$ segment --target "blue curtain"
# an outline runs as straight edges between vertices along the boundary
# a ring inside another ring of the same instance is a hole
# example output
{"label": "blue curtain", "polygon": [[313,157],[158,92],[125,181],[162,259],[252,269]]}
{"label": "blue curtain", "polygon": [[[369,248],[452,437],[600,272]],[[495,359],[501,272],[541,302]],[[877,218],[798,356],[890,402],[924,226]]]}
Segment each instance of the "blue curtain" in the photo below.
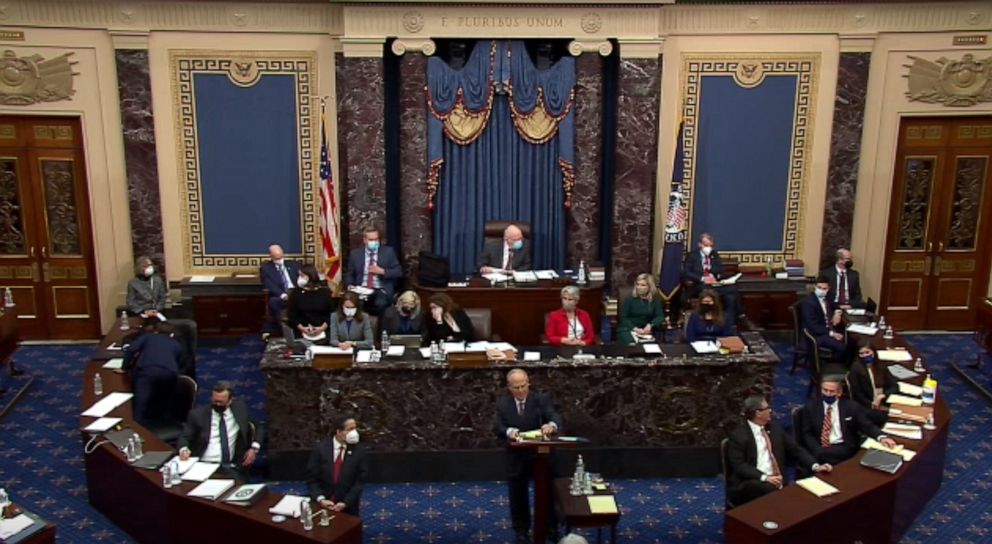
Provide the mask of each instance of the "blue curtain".
{"label": "blue curtain", "polygon": [[[574,59],[567,57],[560,60],[549,70],[539,71],[533,66],[522,42],[493,42],[478,43],[462,70],[453,70],[440,59],[432,57],[428,64],[428,155],[437,192],[432,201],[434,212],[434,252],[449,256],[453,274],[473,273],[482,246],[484,222],[495,219],[511,219],[531,223],[534,268],[562,269],[565,262],[565,217],[574,149],[574,121],[571,109],[575,83]],[[534,112],[535,108],[542,108],[544,115],[553,117],[557,129],[539,142],[523,137],[513,121]],[[446,133],[445,116],[459,108],[468,112],[462,116],[485,121],[484,128],[470,135]]]}

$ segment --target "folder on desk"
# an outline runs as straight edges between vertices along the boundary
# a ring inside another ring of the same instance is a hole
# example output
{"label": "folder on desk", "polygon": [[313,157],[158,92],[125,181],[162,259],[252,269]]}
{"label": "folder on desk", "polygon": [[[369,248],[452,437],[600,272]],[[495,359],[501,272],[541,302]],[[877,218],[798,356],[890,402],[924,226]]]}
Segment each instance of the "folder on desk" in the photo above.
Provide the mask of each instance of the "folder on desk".
{"label": "folder on desk", "polygon": [[903,463],[903,459],[900,455],[880,450],[870,450],[861,458],[860,465],[893,474],[900,468]]}
{"label": "folder on desk", "polygon": [[904,349],[891,349],[887,350],[880,350],[877,352],[878,360],[886,362],[911,362],[913,359],[912,354],[908,351]]}
{"label": "folder on desk", "polygon": [[921,406],[923,401],[919,398],[916,398],[898,394],[890,394],[886,401],[889,404],[900,404],[910,406]]}
{"label": "folder on desk", "polygon": [[838,493],[838,489],[815,476],[813,476],[808,478],[797,480],[796,484],[818,497],[823,497]]}
{"label": "folder on desk", "polygon": [[217,499],[234,486],[235,480],[227,479],[207,479],[188,493],[189,496],[203,498],[213,501]]}
{"label": "folder on desk", "polygon": [[898,389],[899,393],[905,395],[914,397],[918,397],[922,396],[923,388],[919,386],[907,383],[902,382],[898,382]]}
{"label": "folder on desk", "polygon": [[933,413],[933,408],[930,406],[913,406],[902,404],[895,403],[890,404],[889,413],[890,417],[917,422],[924,423]]}
{"label": "folder on desk", "polygon": [[591,514],[618,514],[618,508],[615,499],[613,495],[594,495],[588,497],[588,502]]}

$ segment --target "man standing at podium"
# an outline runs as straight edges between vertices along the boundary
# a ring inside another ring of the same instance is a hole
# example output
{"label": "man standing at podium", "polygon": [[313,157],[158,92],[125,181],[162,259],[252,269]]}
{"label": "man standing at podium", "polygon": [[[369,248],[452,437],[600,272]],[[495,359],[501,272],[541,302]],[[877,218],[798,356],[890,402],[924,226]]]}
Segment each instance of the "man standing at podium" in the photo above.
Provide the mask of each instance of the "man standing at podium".
{"label": "man standing at podium", "polygon": [[523,234],[520,228],[511,224],[504,231],[504,237],[502,241],[492,241],[486,244],[480,257],[478,266],[481,274],[488,274],[494,272],[510,272],[514,270],[527,271],[532,269],[530,244],[523,239]]}
{"label": "man standing at podium", "polygon": [[[501,396],[498,401],[495,431],[499,439],[507,441],[506,462],[511,517],[517,544],[528,543],[531,517],[528,493],[529,482],[533,477],[535,454],[534,450],[513,448],[508,444],[519,439],[520,432],[539,430],[545,437],[561,431],[561,417],[554,407],[550,394],[529,391],[529,376],[523,369],[512,369],[506,377],[508,394]],[[549,534],[553,542],[557,540],[557,522],[552,491],[548,496]]]}

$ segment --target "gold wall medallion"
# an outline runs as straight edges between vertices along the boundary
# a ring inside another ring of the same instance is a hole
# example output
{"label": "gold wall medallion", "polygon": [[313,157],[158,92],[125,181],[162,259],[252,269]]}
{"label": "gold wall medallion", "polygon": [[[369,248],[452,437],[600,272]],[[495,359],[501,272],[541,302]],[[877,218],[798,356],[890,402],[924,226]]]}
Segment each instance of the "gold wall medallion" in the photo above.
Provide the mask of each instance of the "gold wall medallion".
{"label": "gold wall medallion", "polygon": [[910,55],[909,59],[913,60],[913,65],[907,65],[909,72],[906,76],[908,80],[908,90],[906,94],[908,100],[929,103],[939,103],[951,107],[970,107],[982,102],[992,101],[992,55],[983,59],[977,59],[973,54],[968,53],[958,60],[941,57],[934,61]]}
{"label": "gold wall medallion", "polygon": [[229,80],[236,85],[243,87],[250,87],[256,84],[260,78],[261,74],[257,64],[254,60],[241,58],[235,58],[230,61],[227,73]]}
{"label": "gold wall medallion", "polygon": [[0,57],[0,105],[28,105],[44,102],[52,102],[70,99],[75,92],[73,88],[73,76],[79,74],[72,71],[72,65],[77,64],[69,60],[70,52],[48,60],[37,54],[19,58],[14,51],[7,49]]}

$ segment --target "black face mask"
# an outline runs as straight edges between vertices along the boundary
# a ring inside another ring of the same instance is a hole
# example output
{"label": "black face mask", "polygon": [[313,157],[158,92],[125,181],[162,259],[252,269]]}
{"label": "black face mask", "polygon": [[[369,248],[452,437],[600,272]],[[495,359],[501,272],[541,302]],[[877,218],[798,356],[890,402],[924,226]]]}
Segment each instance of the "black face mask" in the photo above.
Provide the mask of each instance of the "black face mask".
{"label": "black face mask", "polygon": [[853,268],[853,260],[848,260],[844,262],[844,268],[849,270],[849,269]]}
{"label": "black face mask", "polygon": [[221,414],[226,410],[226,406],[214,405],[212,405],[212,408],[216,413]]}
{"label": "black face mask", "polygon": [[413,311],[413,308],[403,307],[401,307],[401,313],[405,315],[412,315]]}
{"label": "black face mask", "polygon": [[715,310],[715,305],[713,304],[701,304],[700,307],[700,312],[704,314],[714,312]]}

